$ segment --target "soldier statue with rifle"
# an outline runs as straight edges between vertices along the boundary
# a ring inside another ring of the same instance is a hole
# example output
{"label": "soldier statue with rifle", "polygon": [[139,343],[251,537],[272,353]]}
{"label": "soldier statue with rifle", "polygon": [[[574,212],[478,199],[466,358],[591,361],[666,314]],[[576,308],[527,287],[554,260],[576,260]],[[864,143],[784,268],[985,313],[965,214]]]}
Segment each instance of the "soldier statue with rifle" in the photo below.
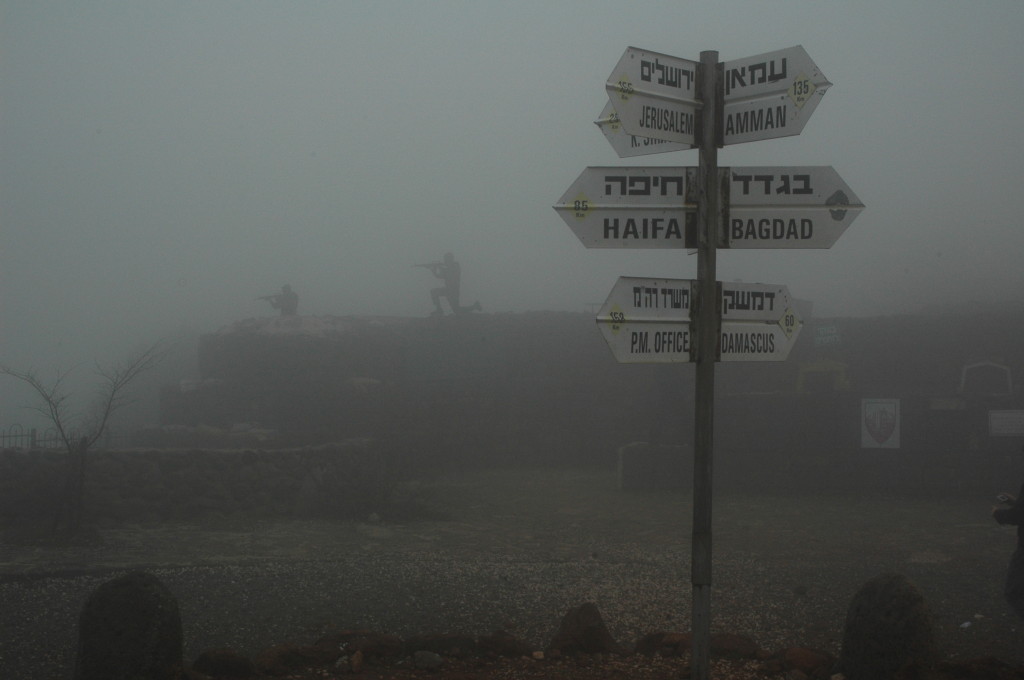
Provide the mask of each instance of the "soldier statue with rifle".
{"label": "soldier statue with rifle", "polygon": [[282,316],[293,316],[297,314],[298,304],[298,295],[291,289],[290,285],[286,284],[282,286],[281,293],[273,295],[261,296],[256,299],[268,301],[274,309],[279,309]]}
{"label": "soldier statue with rifle", "polygon": [[414,266],[428,268],[434,276],[442,280],[443,286],[431,289],[431,295],[435,308],[432,314],[437,317],[444,314],[440,301],[442,297],[446,298],[449,306],[454,314],[461,314],[482,309],[478,301],[469,306],[460,306],[461,267],[450,252],[444,255],[443,261],[416,265]]}

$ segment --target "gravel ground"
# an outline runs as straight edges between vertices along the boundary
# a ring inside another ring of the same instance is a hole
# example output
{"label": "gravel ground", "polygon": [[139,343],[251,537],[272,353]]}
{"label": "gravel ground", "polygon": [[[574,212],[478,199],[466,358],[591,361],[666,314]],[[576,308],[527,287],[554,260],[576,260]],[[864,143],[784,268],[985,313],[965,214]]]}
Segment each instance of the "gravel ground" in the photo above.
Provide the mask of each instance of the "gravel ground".
{"label": "gravel ground", "polygon": [[[363,628],[405,636],[431,632],[486,634],[502,628],[543,650],[567,609],[587,601],[596,603],[615,639],[627,644],[650,632],[689,630],[689,495],[619,493],[612,474],[598,471],[482,473],[407,487],[394,514],[378,522],[291,522],[248,524],[240,517],[202,526],[156,525],[100,528],[104,544],[86,549],[0,545],[0,673],[3,680],[69,678],[80,609],[88,594],[105,581],[134,567],[151,571],[178,597],[185,635],[185,659],[190,662],[204,649],[227,646],[249,655],[279,642],[309,643],[331,628]],[[796,644],[838,652],[849,597],[868,579],[884,571],[902,572],[919,587],[933,611],[940,643],[947,658],[996,657],[1014,664],[1024,663],[1023,628],[1001,599],[1001,582],[1015,539],[1013,531],[991,522],[988,499],[927,499],[721,494],[716,496],[712,630],[748,634],[769,651]]]}

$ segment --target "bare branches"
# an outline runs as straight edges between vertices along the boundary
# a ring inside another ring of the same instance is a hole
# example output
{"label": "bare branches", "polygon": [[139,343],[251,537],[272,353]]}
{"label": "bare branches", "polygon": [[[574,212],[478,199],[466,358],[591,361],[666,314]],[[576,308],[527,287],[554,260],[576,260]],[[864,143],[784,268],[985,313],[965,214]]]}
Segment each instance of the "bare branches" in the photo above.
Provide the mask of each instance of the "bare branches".
{"label": "bare branches", "polygon": [[88,446],[92,445],[103,433],[109,419],[116,411],[127,403],[124,391],[131,382],[141,374],[154,367],[168,353],[162,342],[157,342],[134,355],[120,365],[106,369],[97,365],[97,373],[105,379],[100,389],[100,405],[95,415],[96,423],[91,429],[93,434],[88,435]]}
{"label": "bare branches", "polygon": [[[97,373],[102,379],[99,389],[99,400],[91,424],[86,431],[75,435],[71,428],[71,417],[68,412],[69,395],[62,386],[68,371],[59,372],[51,386],[44,383],[32,369],[22,372],[0,363],[0,375],[6,375],[25,383],[33,389],[42,403],[33,408],[47,419],[57,430],[66,448],[68,465],[64,491],[58,499],[50,536],[57,536],[63,527],[70,537],[78,533],[82,525],[87,452],[103,433],[111,416],[126,403],[125,391],[139,375],[155,366],[168,351],[160,341],[132,356],[125,362],[108,369],[97,365]],[[79,441],[71,441],[77,435]]]}
{"label": "bare branches", "polygon": [[68,400],[70,395],[62,391],[61,384],[69,372],[59,372],[53,383],[48,386],[42,382],[34,370],[18,371],[8,366],[0,364],[0,374],[7,375],[28,384],[37,394],[42,401],[39,405],[28,407],[40,414],[53,424],[66,447],[70,450],[72,443],[69,438],[71,434],[67,429],[70,420],[67,409]]}
{"label": "bare branches", "polygon": [[[87,440],[87,448],[91,447],[102,435],[112,415],[128,402],[125,393],[129,385],[141,374],[151,369],[165,356],[167,349],[162,342],[158,341],[128,358],[125,362],[108,368],[97,365],[96,372],[102,379],[98,392],[98,401],[86,430],[80,435]],[[54,426],[68,451],[81,443],[72,441],[74,435],[69,408],[71,394],[64,390],[63,383],[71,371],[60,371],[52,384],[45,384],[34,370],[20,371],[0,363],[0,375],[7,375],[29,385],[40,399],[40,404],[29,407],[43,416]]]}

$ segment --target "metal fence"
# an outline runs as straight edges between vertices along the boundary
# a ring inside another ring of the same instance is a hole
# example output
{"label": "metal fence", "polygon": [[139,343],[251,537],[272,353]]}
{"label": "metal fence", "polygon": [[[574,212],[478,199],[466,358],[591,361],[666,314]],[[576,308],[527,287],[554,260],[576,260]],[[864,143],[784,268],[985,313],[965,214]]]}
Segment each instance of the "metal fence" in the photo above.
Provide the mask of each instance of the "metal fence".
{"label": "metal fence", "polygon": [[[26,429],[19,424],[15,424],[5,428],[0,428],[0,449],[12,448],[27,449],[60,449],[65,447],[64,443],[56,429],[51,427],[43,429],[31,428]],[[128,433],[118,433],[107,430],[96,444],[97,448],[120,448],[129,446],[130,437]],[[68,439],[75,441],[81,436],[73,431]]]}

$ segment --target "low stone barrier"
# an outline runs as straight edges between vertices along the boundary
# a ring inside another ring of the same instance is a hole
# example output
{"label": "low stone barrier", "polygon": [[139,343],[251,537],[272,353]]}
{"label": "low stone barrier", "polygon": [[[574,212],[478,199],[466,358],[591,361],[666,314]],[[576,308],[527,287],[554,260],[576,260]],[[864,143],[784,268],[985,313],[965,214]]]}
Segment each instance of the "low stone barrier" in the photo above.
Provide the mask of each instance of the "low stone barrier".
{"label": "low stone barrier", "polygon": [[[86,458],[85,511],[87,520],[126,522],[199,519],[209,515],[241,513],[253,518],[308,517],[360,518],[379,510],[388,493],[390,476],[383,455],[372,440],[360,439],[320,446],[273,450],[153,450],[91,451]],[[66,454],[60,451],[0,450],[0,518],[8,520],[49,517],[65,484]]]}

